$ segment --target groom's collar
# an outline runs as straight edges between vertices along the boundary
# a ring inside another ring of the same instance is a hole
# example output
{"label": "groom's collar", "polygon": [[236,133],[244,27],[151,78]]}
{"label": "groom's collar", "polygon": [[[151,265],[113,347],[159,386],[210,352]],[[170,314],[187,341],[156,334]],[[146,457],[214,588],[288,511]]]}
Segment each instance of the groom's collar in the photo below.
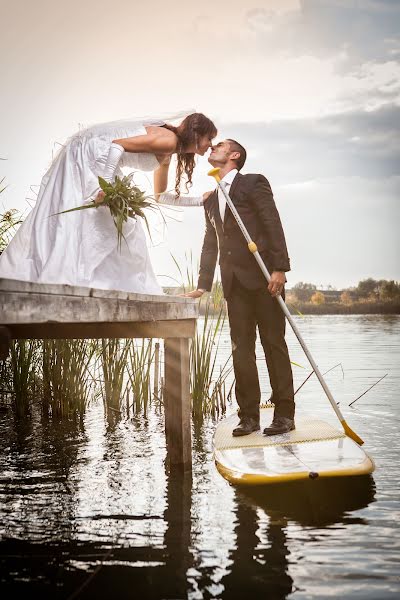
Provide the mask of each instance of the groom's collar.
{"label": "groom's collar", "polygon": [[232,184],[232,183],[234,179],[238,173],[238,171],[237,169],[233,169],[226,173],[225,176],[220,180],[228,184]]}

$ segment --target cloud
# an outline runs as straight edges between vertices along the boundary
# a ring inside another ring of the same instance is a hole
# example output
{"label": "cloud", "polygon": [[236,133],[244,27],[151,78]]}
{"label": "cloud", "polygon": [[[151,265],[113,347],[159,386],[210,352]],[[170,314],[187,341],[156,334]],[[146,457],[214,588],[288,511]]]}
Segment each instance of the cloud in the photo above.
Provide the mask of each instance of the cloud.
{"label": "cloud", "polygon": [[385,62],[398,54],[400,43],[398,23],[400,19],[400,2],[385,0],[374,1],[368,0],[302,0],[299,11],[280,13],[263,8],[252,9],[247,12],[246,19],[248,29],[272,52],[289,52],[296,55],[302,54],[326,57],[336,55],[340,58],[337,65],[344,71],[369,61]]}
{"label": "cloud", "polygon": [[281,120],[268,123],[233,123],[224,127],[224,135],[237,139],[249,149],[249,159],[245,169],[264,172],[271,175],[277,184],[312,180],[318,178],[349,176],[358,176],[368,179],[389,177],[400,173],[400,107],[392,104],[373,111],[354,111],[313,119]]}

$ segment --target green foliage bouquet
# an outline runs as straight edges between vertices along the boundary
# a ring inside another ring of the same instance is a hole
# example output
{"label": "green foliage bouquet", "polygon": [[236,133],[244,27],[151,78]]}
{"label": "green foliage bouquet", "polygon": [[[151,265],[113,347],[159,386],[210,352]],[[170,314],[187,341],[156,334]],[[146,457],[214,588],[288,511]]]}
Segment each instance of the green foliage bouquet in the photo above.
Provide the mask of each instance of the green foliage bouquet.
{"label": "green foliage bouquet", "polygon": [[149,208],[154,209],[159,208],[157,203],[151,196],[147,196],[141,189],[134,185],[132,180],[133,174],[121,177],[116,176],[114,182],[108,182],[101,177],[98,178],[99,184],[101,191],[97,197],[88,203],[56,214],[62,214],[77,211],[108,206],[117,231],[118,247],[120,250],[123,237],[123,224],[130,218],[143,217],[150,235],[148,222],[143,209]]}

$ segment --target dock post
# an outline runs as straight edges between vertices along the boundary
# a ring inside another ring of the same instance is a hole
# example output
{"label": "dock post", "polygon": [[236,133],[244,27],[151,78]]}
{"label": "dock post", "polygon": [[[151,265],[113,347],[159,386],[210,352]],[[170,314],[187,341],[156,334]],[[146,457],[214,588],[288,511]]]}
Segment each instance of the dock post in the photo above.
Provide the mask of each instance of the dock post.
{"label": "dock post", "polygon": [[191,412],[189,382],[189,338],[166,338],[165,343],[165,416],[167,436],[167,448],[170,464],[182,467],[185,472],[191,470],[192,466],[191,431],[190,416]]}

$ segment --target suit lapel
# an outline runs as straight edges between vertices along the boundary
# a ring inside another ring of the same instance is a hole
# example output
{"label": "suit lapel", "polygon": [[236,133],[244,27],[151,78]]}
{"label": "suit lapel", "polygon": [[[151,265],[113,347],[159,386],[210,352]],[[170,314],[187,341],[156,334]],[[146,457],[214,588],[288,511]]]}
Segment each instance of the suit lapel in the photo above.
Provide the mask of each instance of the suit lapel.
{"label": "suit lapel", "polygon": [[214,222],[217,229],[222,229],[222,222],[219,209],[218,188],[216,188],[211,196],[207,200],[205,205],[209,215],[210,219]]}
{"label": "suit lapel", "polygon": [[[230,187],[229,193],[229,197],[233,200],[234,195],[240,181],[241,176],[240,173],[237,173]],[[225,227],[227,221],[230,217],[234,218],[228,205],[227,205],[225,209],[224,219],[223,226]],[[218,213],[219,211],[219,206],[218,208]]]}

